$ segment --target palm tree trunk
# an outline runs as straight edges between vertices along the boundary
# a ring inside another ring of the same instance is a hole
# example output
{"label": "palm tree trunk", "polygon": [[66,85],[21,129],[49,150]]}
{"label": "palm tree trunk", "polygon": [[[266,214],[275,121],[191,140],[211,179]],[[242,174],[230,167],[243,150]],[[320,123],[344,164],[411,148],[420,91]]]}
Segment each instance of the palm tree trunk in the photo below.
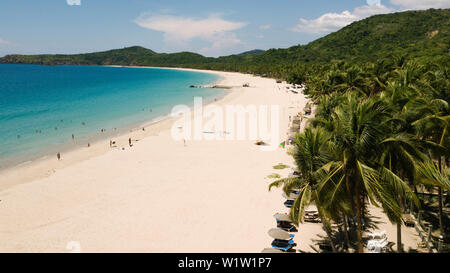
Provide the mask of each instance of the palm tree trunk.
{"label": "palm tree trunk", "polygon": [[337,253],[336,248],[332,239],[332,233],[330,229],[328,227],[328,219],[325,219],[324,215],[323,217],[323,212],[319,202],[319,198],[316,191],[316,194],[314,195],[315,203],[318,209],[319,215],[319,217],[323,225],[323,227],[325,230],[329,241],[331,246],[332,250],[333,253]]}
{"label": "palm tree trunk", "polygon": [[356,214],[355,209],[354,201],[353,197],[351,193],[349,181],[349,176],[348,174],[344,175],[346,176],[346,182],[345,180],[347,194],[350,201],[350,203],[353,214],[354,215]]}
{"label": "palm tree trunk", "polygon": [[362,232],[361,213],[360,194],[358,183],[356,183],[356,190],[355,188],[356,194],[356,203],[357,231],[357,239],[358,253],[364,253],[364,251],[362,241]]}
{"label": "palm tree trunk", "polygon": [[439,211],[439,217],[440,231],[440,235],[445,236],[444,228],[443,215],[443,192],[441,187],[438,187],[438,197],[439,207],[438,205]]}
{"label": "palm tree trunk", "polygon": [[361,216],[364,220],[365,222],[366,214],[366,205],[365,198],[361,198],[361,202],[362,206],[361,204],[362,212],[362,216]]}
{"label": "palm tree trunk", "polygon": [[[441,187],[438,187],[438,198],[439,206],[438,204],[439,212],[439,218],[440,230],[440,234],[441,236],[445,236],[444,228],[443,215],[443,192]],[[439,166],[439,170],[442,174],[442,165],[441,167],[442,162],[442,158],[439,156],[438,162]]]}
{"label": "palm tree trunk", "polygon": [[[417,185],[413,185],[414,190],[414,194],[418,197],[419,197],[418,191],[417,187],[418,187]],[[416,210],[416,208],[414,202],[411,209],[411,213],[415,212]],[[422,199],[420,198],[418,198],[420,206],[422,206]]]}
{"label": "palm tree trunk", "polygon": [[[397,224],[397,252],[399,253],[403,253],[402,235],[401,232],[402,216],[401,216]],[[400,202],[400,206],[403,214],[404,209],[405,201],[403,196],[399,196]],[[404,179],[403,177],[402,179]]]}
{"label": "palm tree trunk", "polygon": [[323,226],[325,230],[329,241],[331,246],[332,250],[333,253],[337,253],[337,251],[334,243],[332,239],[332,235],[331,232],[328,227],[324,221],[325,220],[321,218],[323,217],[320,217],[323,224]]}
{"label": "palm tree trunk", "polygon": [[349,239],[349,235],[347,223],[348,220],[346,215],[344,213],[344,233],[345,237],[344,242],[345,240],[344,244],[344,248],[348,251],[349,247],[350,249],[350,243],[349,245],[350,240]]}
{"label": "palm tree trunk", "polygon": [[399,253],[403,253],[402,237],[401,234],[401,222],[398,222],[397,225],[397,252]]}

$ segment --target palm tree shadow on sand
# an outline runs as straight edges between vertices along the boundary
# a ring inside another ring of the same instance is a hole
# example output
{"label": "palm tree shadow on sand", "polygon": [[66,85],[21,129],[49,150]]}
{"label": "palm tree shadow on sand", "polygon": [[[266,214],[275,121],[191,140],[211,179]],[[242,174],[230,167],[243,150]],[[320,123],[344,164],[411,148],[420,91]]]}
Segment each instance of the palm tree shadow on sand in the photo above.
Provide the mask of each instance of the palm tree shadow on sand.
{"label": "palm tree shadow on sand", "polygon": [[[356,226],[350,223],[348,230],[349,244],[346,248],[345,239],[346,235],[342,223],[333,225],[333,231],[332,240],[335,245],[338,252],[357,252],[357,241]],[[379,231],[379,224],[387,224],[381,217],[375,216],[366,211],[364,222],[364,226],[363,229],[366,235],[363,238],[363,242],[365,246],[370,239],[367,235],[368,233],[377,232]],[[308,245],[312,250],[317,253],[332,253],[331,245],[327,236],[321,235],[317,235],[317,239],[310,240],[314,243]],[[388,245],[384,249],[383,253],[398,253],[393,247],[397,244],[393,241],[396,238],[388,238]],[[404,252],[408,253],[417,253],[417,250],[409,248],[409,249]],[[303,253],[307,253],[307,251],[299,250],[297,251]],[[370,253],[371,252],[366,249],[366,252]]]}

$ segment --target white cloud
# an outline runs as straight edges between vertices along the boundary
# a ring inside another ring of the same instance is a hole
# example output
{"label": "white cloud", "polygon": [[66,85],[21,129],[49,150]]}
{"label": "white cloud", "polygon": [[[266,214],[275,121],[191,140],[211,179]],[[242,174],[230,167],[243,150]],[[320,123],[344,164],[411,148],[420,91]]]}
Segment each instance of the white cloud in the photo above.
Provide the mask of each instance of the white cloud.
{"label": "white cloud", "polygon": [[382,5],[372,1],[370,5],[361,6],[356,8],[351,12],[347,10],[340,13],[327,13],[315,19],[309,20],[301,18],[299,23],[295,27],[290,30],[298,32],[315,33],[328,33],[337,30],[346,26],[350,24],[355,21],[361,20],[370,16],[378,14],[383,14],[388,13],[396,11],[383,5]]}
{"label": "white cloud", "polygon": [[135,23],[144,28],[162,32],[167,43],[173,43],[184,44],[195,38],[198,38],[211,44],[211,46],[201,50],[202,53],[209,54],[220,54],[221,49],[232,47],[241,43],[236,34],[232,32],[245,26],[246,23],[227,21],[223,19],[218,15],[211,15],[204,19],[190,18],[167,15],[155,15],[143,14],[135,20]]}
{"label": "white cloud", "polygon": [[201,19],[187,18],[167,15],[145,16],[146,15],[138,17],[135,21],[139,26],[149,29],[164,32],[165,36],[168,40],[189,40],[195,38],[209,39],[217,35],[236,30],[245,26],[245,23],[227,21],[217,16],[211,16],[205,19]]}
{"label": "white cloud", "polygon": [[235,33],[231,33],[227,32],[229,33],[220,33],[211,37],[207,39],[206,40],[211,43],[210,47],[201,48],[200,53],[209,56],[217,56],[223,54],[223,50],[227,48],[232,48],[240,44],[242,44],[242,41],[238,39]]}
{"label": "white cloud", "polygon": [[391,3],[398,6],[402,7],[404,9],[419,9],[440,8],[450,8],[450,0],[390,0]]}
{"label": "white cloud", "polygon": [[265,24],[267,25],[261,25],[259,28],[262,30],[267,30],[271,29],[271,25],[269,24]]}
{"label": "white cloud", "polygon": [[81,0],[66,0],[67,4],[71,6],[75,6],[73,5],[80,6],[81,4]]}

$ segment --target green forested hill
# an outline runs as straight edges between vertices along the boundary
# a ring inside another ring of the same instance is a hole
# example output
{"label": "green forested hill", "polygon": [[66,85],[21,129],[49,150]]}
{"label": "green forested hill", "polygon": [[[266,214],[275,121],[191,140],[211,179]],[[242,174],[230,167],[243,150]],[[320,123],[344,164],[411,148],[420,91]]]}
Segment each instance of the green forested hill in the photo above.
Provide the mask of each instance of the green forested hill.
{"label": "green forested hill", "polygon": [[18,55],[8,55],[0,59],[0,63],[17,63],[55,65],[66,64],[89,65],[119,65],[189,67],[195,68],[225,70],[252,72],[259,73],[266,72],[278,75],[283,73],[279,68],[305,64],[329,62],[333,60],[343,60],[359,62],[371,61],[395,55],[401,55],[407,57],[449,57],[450,33],[450,9],[439,10],[431,9],[426,11],[410,11],[398,13],[374,16],[354,23],[338,31],[305,45],[294,46],[286,49],[273,49],[263,52],[259,51],[255,54],[242,54],[216,58],[208,58],[196,53],[184,52],[171,54],[157,53],[151,50],[136,46],[127,48],[95,53],[68,55],[34,55],[30,56]]}
{"label": "green forested hill", "polygon": [[256,49],[254,50],[247,51],[239,54],[237,55],[256,55],[260,54],[264,52],[264,50]]}
{"label": "green forested hill", "polygon": [[266,58],[277,60],[289,59],[304,62],[328,62],[334,59],[362,61],[371,61],[388,55],[399,54],[407,55],[412,57],[441,55],[449,53],[450,37],[450,9],[442,10],[412,11],[407,12],[373,16],[364,20],[356,22],[338,31],[303,46],[297,46],[284,50],[274,50],[267,52]]}

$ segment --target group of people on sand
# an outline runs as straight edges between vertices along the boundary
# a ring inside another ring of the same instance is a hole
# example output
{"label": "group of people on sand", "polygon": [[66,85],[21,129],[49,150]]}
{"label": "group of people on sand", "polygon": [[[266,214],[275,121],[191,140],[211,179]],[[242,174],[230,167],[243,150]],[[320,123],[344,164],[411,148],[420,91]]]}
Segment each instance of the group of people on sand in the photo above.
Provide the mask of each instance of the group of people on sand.
{"label": "group of people on sand", "polygon": [[[115,147],[116,143],[116,141],[110,140],[109,144],[110,146],[110,148]],[[132,141],[132,139],[131,136],[128,140],[129,147],[131,147],[133,146]],[[57,159],[58,161],[61,160],[61,154],[59,151],[57,154]],[[101,133],[106,132],[106,129],[101,129]],[[75,136],[76,135],[72,134],[72,140],[75,140]],[[87,147],[90,147],[90,143],[89,144],[88,142]],[[145,128],[142,128],[142,131],[145,131]],[[184,142],[184,143],[186,147],[186,139]],[[116,130],[116,128],[113,129]],[[20,136],[17,137],[20,138]]]}
{"label": "group of people on sand", "polygon": [[[116,141],[110,140],[109,144],[112,149],[113,145],[116,145]],[[131,136],[128,140],[129,146],[131,147],[133,146]],[[60,161],[61,159],[61,154],[59,151],[57,154],[57,160]],[[74,135],[72,135],[72,139],[74,139]],[[88,143],[88,147],[90,147],[90,143]]]}
{"label": "group of people on sand", "polygon": [[[111,148],[115,146],[112,145],[116,145],[116,141],[110,140],[110,146]],[[129,146],[132,147],[133,146],[131,136],[128,140]]]}

